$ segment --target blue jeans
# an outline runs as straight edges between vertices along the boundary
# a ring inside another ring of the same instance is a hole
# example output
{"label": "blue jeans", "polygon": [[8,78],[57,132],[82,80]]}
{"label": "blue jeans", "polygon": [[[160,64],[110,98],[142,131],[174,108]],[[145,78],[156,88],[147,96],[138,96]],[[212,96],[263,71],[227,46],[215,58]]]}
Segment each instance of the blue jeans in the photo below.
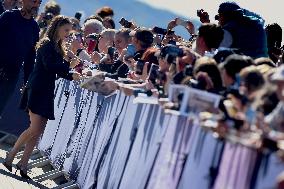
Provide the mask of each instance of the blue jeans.
{"label": "blue jeans", "polygon": [[17,84],[18,78],[18,76],[16,76],[12,77],[3,79],[0,78],[0,120],[2,115],[5,108],[10,98],[13,94]]}

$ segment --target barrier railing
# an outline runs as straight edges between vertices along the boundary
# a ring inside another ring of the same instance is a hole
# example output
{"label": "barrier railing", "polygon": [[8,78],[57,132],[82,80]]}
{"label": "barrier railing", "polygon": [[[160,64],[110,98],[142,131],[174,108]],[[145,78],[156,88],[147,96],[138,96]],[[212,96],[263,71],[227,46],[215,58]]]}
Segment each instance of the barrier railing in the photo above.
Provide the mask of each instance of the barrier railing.
{"label": "barrier railing", "polygon": [[187,189],[214,188],[218,189],[223,188],[239,189],[254,188],[262,189],[275,187],[277,177],[284,169],[284,165],[277,158],[275,154],[263,155],[256,150],[245,146],[214,138],[212,133],[206,131],[201,128],[198,121],[193,121],[181,116],[166,114],[159,105],[143,104],[133,104],[133,97],[128,97],[119,92],[108,97],[104,97],[97,94],[80,88],[75,83],[62,80],[58,80],[57,85],[55,103],[55,121],[49,121],[38,147],[49,157],[58,168],[67,171],[71,177],[77,181],[81,188],[120,188],[124,189],[155,188],[170,188]]}

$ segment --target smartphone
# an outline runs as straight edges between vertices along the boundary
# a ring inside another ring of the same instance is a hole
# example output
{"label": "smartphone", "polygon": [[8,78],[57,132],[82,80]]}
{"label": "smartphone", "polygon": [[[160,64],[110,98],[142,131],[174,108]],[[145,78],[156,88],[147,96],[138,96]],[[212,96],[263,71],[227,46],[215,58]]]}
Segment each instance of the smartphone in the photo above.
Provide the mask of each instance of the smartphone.
{"label": "smartphone", "polygon": [[155,64],[152,64],[150,68],[149,75],[149,80],[154,84],[156,84],[156,79],[158,78],[159,66]]}
{"label": "smartphone", "polygon": [[164,29],[156,26],[154,27],[153,27],[152,31],[157,34],[159,34],[163,35],[167,34],[168,30],[167,32],[167,29]]}
{"label": "smartphone", "polygon": [[93,40],[90,40],[87,48],[87,52],[90,54],[92,54],[97,44],[97,41],[92,39]]}
{"label": "smartphone", "polygon": [[127,59],[134,57],[134,55],[136,51],[135,46],[132,44],[128,44],[127,48],[125,49],[127,49],[125,57]]}
{"label": "smartphone", "polygon": [[76,12],[74,16],[76,19],[80,21],[81,17],[82,17],[82,13],[80,12]]}
{"label": "smartphone", "polygon": [[122,17],[120,21],[119,22],[122,26],[126,28],[130,28],[132,26],[132,22],[127,21],[126,19]]}
{"label": "smartphone", "polygon": [[112,60],[116,58],[115,56],[116,54],[116,48],[111,46],[109,47],[108,48],[108,52],[107,52]]}
{"label": "smartphone", "polygon": [[143,70],[145,63],[143,60],[139,59],[136,64],[135,73],[138,75],[142,75],[143,71]]}
{"label": "smartphone", "polygon": [[[164,50],[165,54],[168,54],[175,57],[182,57],[183,55],[184,54],[182,49],[174,45],[170,45],[163,48],[165,48]],[[174,43],[175,43],[175,41],[171,42]],[[171,41],[170,39],[169,44]]]}

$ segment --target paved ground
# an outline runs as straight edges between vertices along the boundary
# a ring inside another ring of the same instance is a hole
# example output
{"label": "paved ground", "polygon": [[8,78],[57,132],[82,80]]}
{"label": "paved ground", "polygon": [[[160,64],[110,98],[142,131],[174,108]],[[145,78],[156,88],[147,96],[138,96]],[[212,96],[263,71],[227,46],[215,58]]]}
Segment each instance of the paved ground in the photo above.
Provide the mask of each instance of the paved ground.
{"label": "paved ground", "polygon": [[[42,175],[49,173],[52,171],[56,171],[50,163],[43,163],[46,162],[50,162],[47,158],[42,156],[38,150],[35,150],[29,162],[30,170],[29,168],[28,175],[33,179],[30,181],[24,179],[20,176],[19,172],[20,171],[16,172],[16,163],[20,160],[21,152],[17,155],[13,163],[13,168],[12,173],[5,168],[2,163],[4,161],[7,151],[13,146],[10,143],[10,139],[6,142],[1,141],[1,135],[0,138],[0,189],[32,189],[37,188],[41,189],[56,188],[56,189],[63,188],[63,184],[69,182],[66,179],[66,175],[56,176],[56,178],[48,178],[38,181]],[[70,186],[71,185],[70,189],[74,189],[79,187],[74,186],[71,184],[65,184]],[[44,178],[46,177],[41,177]]]}

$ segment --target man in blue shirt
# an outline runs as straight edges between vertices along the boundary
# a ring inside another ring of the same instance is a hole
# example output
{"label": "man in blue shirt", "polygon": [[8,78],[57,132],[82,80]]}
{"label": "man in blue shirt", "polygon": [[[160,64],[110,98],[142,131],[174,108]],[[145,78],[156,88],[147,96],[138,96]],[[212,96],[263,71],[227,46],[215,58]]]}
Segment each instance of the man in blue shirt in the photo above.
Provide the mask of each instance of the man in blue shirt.
{"label": "man in blue shirt", "polygon": [[215,16],[215,19],[218,20],[219,24],[224,30],[224,38],[219,47],[225,47],[238,49],[245,55],[250,56],[253,58],[268,57],[267,40],[266,34],[264,28],[264,20],[258,15],[252,12],[242,8],[234,2],[224,2],[220,4],[218,11],[218,15]]}
{"label": "man in blue shirt", "polygon": [[21,10],[16,9],[9,11],[4,12],[0,17],[0,119],[4,108],[9,99],[12,95],[14,91],[18,78],[20,69],[24,64],[24,82],[26,82],[33,68],[35,60],[35,56],[36,52],[35,47],[36,44],[39,39],[39,28],[37,22],[33,19],[37,14],[39,7],[41,3],[41,0],[23,0],[23,6]]}

